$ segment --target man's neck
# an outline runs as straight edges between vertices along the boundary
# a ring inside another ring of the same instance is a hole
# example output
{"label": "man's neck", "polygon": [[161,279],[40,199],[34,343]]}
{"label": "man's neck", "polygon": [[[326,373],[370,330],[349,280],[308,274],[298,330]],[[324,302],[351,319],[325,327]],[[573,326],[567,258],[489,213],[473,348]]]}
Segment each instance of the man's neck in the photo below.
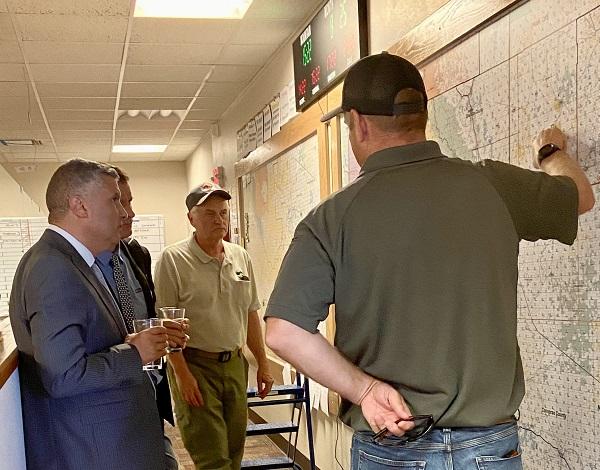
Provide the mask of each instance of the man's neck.
{"label": "man's neck", "polygon": [[372,143],[368,147],[365,152],[366,156],[363,162],[359,162],[361,168],[370,156],[382,150],[389,148],[414,144],[424,142],[427,140],[424,132],[415,132],[413,133],[406,133],[401,135],[387,134],[382,135],[375,139],[372,139]]}
{"label": "man's neck", "polygon": [[223,240],[221,239],[213,240],[199,239],[196,232],[194,236],[195,241],[202,250],[210,256],[217,259],[222,259],[224,251]]}

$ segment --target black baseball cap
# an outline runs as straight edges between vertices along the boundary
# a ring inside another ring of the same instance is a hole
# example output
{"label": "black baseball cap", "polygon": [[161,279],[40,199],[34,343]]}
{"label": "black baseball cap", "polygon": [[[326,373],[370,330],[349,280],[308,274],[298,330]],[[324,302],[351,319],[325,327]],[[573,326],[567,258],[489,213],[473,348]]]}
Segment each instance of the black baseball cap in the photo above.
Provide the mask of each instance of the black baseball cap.
{"label": "black baseball cap", "polygon": [[226,200],[231,200],[231,195],[226,191],[222,188],[214,183],[206,182],[197,187],[190,192],[186,198],[185,202],[189,212],[194,206],[203,204],[209,197],[213,195],[217,195],[221,197]]}
{"label": "black baseball cap", "polygon": [[[350,67],[345,78],[342,93],[342,105],[326,114],[321,118],[321,122],[327,121],[338,114],[354,109],[361,114],[370,115],[384,115],[388,116],[418,113],[427,109],[427,97],[424,82],[417,68],[409,61],[399,56],[384,51],[382,53],[364,57]],[[403,89],[414,89],[422,93],[424,99],[416,102],[402,103],[394,103],[397,93]]]}

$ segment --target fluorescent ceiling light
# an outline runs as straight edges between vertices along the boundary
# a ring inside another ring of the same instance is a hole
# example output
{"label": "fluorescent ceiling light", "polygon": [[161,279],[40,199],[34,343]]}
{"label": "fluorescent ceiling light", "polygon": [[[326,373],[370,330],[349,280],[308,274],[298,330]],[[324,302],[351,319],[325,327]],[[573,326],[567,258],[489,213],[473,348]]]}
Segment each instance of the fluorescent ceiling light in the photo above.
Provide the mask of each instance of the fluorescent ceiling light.
{"label": "fluorescent ceiling light", "polygon": [[167,145],[114,145],[112,149],[112,153],[161,153],[165,151]]}
{"label": "fluorescent ceiling light", "polygon": [[135,8],[134,17],[182,18],[200,18],[223,19],[239,19],[243,18],[253,0],[137,0]]}

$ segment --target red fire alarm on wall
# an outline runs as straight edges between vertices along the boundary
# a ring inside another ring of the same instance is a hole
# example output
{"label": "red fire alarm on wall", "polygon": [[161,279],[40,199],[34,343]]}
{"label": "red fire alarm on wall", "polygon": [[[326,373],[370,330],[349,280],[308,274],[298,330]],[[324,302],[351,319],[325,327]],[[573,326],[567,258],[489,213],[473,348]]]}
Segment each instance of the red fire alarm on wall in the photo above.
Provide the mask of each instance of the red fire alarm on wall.
{"label": "red fire alarm on wall", "polygon": [[219,166],[212,169],[212,174],[211,178],[210,178],[212,182],[222,187],[223,187],[224,182],[223,171],[223,166]]}

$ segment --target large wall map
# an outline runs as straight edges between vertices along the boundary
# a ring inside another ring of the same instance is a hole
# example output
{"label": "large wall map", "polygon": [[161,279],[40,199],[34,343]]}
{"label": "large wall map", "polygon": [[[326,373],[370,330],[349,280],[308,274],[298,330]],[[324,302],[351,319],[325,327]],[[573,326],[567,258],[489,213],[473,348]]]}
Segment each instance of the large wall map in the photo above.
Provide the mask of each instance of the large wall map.
{"label": "large wall map", "polygon": [[[528,167],[531,157],[531,142],[539,130],[555,122],[569,137],[569,151],[581,162],[594,185],[596,199],[600,201],[600,0],[531,0],[422,68],[430,96],[430,137],[438,141],[447,155],[476,160],[490,158]],[[519,413],[525,469],[600,470],[600,203],[591,212],[581,217],[578,238],[573,247],[567,247],[552,241],[522,242],[520,250],[518,310],[519,341],[524,363],[527,391]]]}
{"label": "large wall map", "polygon": [[261,302],[265,307],[271,294],[281,263],[293,236],[296,226],[320,201],[319,161],[316,134],[242,178],[244,208],[245,246],[251,256]]}

